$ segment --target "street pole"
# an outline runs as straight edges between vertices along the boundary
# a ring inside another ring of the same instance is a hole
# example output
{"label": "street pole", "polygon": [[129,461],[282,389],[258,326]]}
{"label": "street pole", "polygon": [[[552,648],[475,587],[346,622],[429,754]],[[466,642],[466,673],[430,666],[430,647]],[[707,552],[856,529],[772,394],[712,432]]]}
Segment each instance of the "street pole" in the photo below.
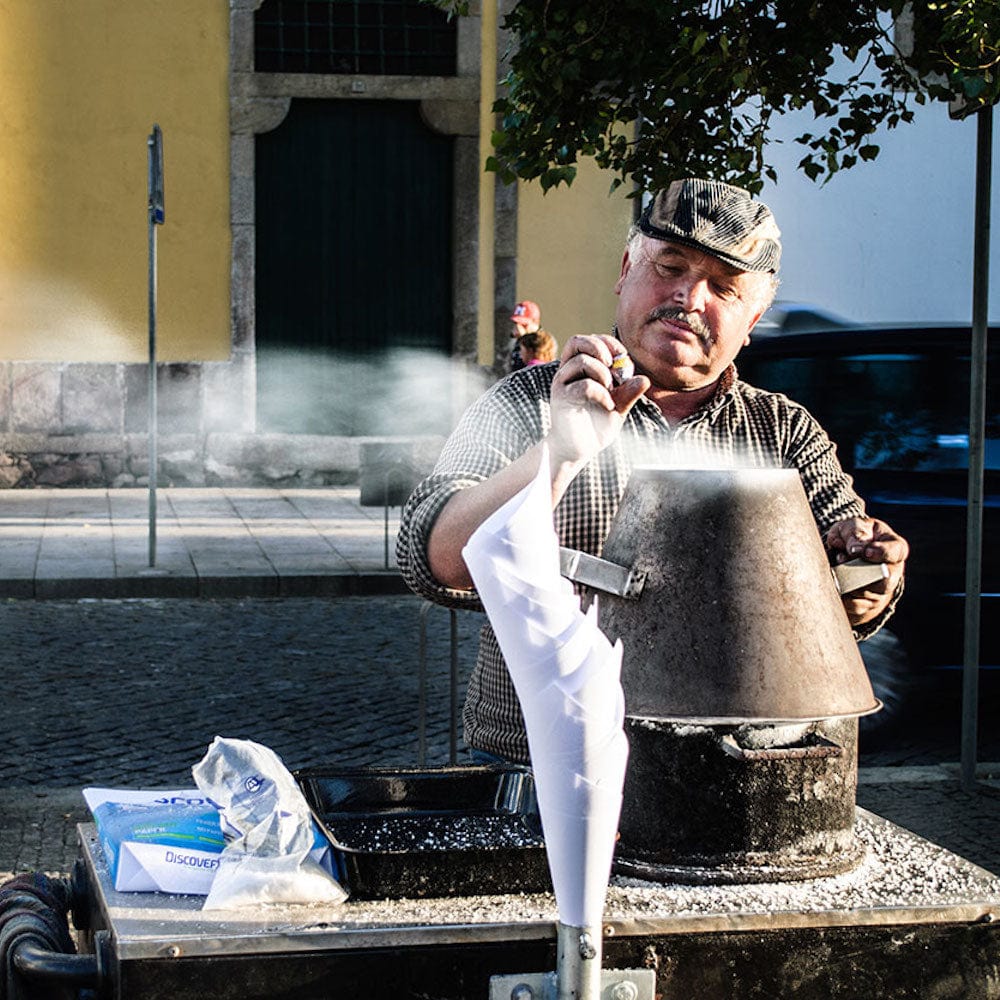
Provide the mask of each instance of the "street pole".
{"label": "street pole", "polygon": [[966,791],[974,790],[976,781],[980,622],[981,616],[981,579],[984,472],[984,438],[987,350],[990,217],[992,154],[992,104],[977,111],[977,143],[973,280],[973,316],[970,367],[970,388],[965,598],[961,756],[961,784]]}
{"label": "street pole", "polygon": [[148,461],[149,465],[148,484],[148,561],[151,568],[156,566],[156,494],[158,473],[157,438],[156,316],[157,312],[157,244],[156,227],[164,222],[162,138],[160,127],[155,123],[147,140],[148,180],[148,306],[149,353],[148,370]]}

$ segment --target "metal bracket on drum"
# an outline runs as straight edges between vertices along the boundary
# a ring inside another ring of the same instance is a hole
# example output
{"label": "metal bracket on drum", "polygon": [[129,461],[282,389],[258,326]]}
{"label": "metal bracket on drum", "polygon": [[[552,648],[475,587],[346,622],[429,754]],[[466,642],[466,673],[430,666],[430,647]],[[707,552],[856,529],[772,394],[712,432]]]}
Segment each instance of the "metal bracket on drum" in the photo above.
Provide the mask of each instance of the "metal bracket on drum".
{"label": "metal bracket on drum", "polygon": [[[543,973],[511,974],[491,976],[489,1000],[557,1000],[558,994],[557,974],[553,972]],[[600,970],[600,1000],[655,1000],[656,974],[654,969],[605,970]]]}
{"label": "metal bracket on drum", "polygon": [[577,550],[560,547],[560,572],[562,576],[576,583],[582,584],[625,599],[638,600],[642,592],[647,574]]}

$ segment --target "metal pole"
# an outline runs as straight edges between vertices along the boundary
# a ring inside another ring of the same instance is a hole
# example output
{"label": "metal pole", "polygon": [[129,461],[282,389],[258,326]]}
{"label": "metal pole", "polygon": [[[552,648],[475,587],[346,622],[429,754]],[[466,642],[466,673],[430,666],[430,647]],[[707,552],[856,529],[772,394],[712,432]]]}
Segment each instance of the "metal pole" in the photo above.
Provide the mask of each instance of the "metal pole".
{"label": "metal pole", "polygon": [[156,502],[157,470],[158,466],[157,451],[156,317],[156,252],[157,248],[156,227],[150,211],[149,233],[149,324],[148,397],[148,467],[148,563],[151,568],[156,566],[156,521],[157,515]]}
{"label": "metal pole", "polygon": [[155,124],[147,140],[148,186],[148,318],[149,342],[148,379],[148,497],[148,563],[151,568],[156,566],[156,494],[158,474],[157,433],[156,327],[157,305],[157,245],[156,226],[164,221],[162,157],[162,134],[159,126]]}
{"label": "metal pole", "polygon": [[600,925],[585,927],[576,927],[560,922],[557,927],[557,1000],[599,1000],[601,995],[602,929]]}
{"label": "metal pole", "polygon": [[970,792],[975,787],[977,744],[982,533],[983,521],[985,395],[986,383],[992,140],[992,105],[977,112],[977,151],[973,277],[973,314],[970,377],[968,496],[967,517],[961,761],[961,782],[964,789]]}
{"label": "metal pole", "polygon": [[458,646],[457,613],[455,609],[450,609],[450,700],[449,749],[449,761],[454,766],[457,762],[458,695],[458,675],[459,671],[458,656]]}
{"label": "metal pole", "polygon": [[427,704],[427,615],[434,606],[430,601],[424,601],[419,613],[419,622],[418,659],[419,663],[418,676],[418,762],[422,767],[426,761],[426,726]]}
{"label": "metal pole", "polygon": [[385,470],[384,489],[384,568],[389,570],[389,502],[390,498],[389,491],[390,480],[393,470],[391,466]]}

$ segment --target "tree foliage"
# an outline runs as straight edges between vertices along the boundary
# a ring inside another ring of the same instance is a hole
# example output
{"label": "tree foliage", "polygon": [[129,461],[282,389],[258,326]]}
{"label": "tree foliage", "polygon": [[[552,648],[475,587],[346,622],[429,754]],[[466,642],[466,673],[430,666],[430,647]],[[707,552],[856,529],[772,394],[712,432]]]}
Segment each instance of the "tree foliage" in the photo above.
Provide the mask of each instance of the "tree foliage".
{"label": "tree foliage", "polygon": [[[967,0],[963,3],[886,0],[519,0],[504,22],[515,40],[509,70],[495,106],[499,121],[488,166],[505,180],[538,178],[544,190],[573,180],[579,158],[587,155],[614,174],[613,188],[631,179],[642,189],[661,187],[679,177],[703,174],[757,191],[777,173],[769,161],[769,128],[775,114],[799,110],[812,112],[809,129],[795,138],[803,153],[798,167],[816,181],[878,155],[875,132],[912,121],[914,103],[961,97],[967,112],[1000,98],[1000,0]],[[901,15],[912,24],[912,42],[903,60],[893,24]],[[436,0],[442,6],[459,13],[464,0]]]}

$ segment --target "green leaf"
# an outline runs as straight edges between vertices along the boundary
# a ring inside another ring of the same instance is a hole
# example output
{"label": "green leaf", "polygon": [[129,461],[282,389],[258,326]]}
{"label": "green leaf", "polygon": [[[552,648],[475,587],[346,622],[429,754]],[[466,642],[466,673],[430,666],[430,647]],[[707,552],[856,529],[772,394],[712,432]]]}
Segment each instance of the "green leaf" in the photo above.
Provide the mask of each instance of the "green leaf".
{"label": "green leaf", "polygon": [[962,88],[966,96],[973,99],[977,98],[985,92],[987,84],[983,77],[975,76],[971,77],[967,76],[962,80]]}
{"label": "green leaf", "polygon": [[822,173],[822,168],[811,159],[802,162],[800,166],[809,179],[815,181]]}

